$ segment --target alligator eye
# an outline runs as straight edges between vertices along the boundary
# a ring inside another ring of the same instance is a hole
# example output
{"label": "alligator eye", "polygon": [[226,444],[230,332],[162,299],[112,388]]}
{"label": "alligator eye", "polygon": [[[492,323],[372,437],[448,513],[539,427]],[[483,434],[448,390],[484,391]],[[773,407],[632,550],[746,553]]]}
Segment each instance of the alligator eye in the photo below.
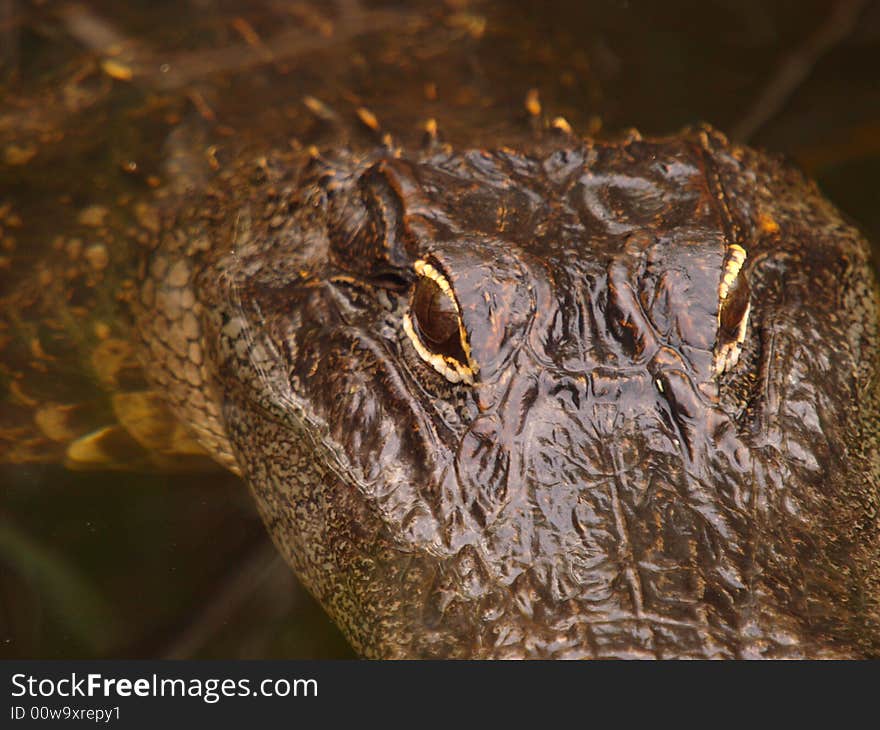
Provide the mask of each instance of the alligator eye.
{"label": "alligator eye", "polygon": [[747,255],[745,249],[735,243],[728,248],[727,258],[719,287],[718,331],[715,356],[715,371],[717,376],[732,368],[737,363],[742,345],[744,341],[750,313],[750,289],[747,277],[742,270]]}
{"label": "alligator eye", "polygon": [[428,346],[435,353],[454,358],[460,362],[466,360],[459,337],[458,314],[451,297],[447,296],[436,282],[422,276],[417,283],[413,295],[411,309],[412,319],[415,330],[424,344]]}
{"label": "alligator eye", "polygon": [[419,355],[436,370],[452,382],[472,383],[475,370],[470,360],[466,334],[461,318],[459,308],[449,283],[440,271],[430,264],[420,260],[414,264],[418,278],[414,286],[409,311],[404,317],[404,328]]}

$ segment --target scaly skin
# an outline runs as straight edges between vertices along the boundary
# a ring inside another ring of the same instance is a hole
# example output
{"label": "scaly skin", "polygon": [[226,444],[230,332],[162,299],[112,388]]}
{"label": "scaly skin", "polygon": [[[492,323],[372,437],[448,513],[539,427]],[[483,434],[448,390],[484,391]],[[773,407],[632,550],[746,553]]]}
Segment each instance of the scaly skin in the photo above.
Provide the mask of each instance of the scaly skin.
{"label": "scaly skin", "polygon": [[[878,299],[866,242],[801,174],[708,128],[663,139],[599,143],[563,136],[538,143],[511,139],[494,151],[337,149],[312,158],[285,152],[233,163],[220,171],[204,193],[173,206],[147,268],[139,303],[143,358],[150,378],[216,459],[245,476],[280,551],[361,653],[371,657],[855,657],[880,654],[880,532],[878,528]],[[452,383],[423,359],[405,329],[422,259],[448,282],[459,310],[473,383]]]}

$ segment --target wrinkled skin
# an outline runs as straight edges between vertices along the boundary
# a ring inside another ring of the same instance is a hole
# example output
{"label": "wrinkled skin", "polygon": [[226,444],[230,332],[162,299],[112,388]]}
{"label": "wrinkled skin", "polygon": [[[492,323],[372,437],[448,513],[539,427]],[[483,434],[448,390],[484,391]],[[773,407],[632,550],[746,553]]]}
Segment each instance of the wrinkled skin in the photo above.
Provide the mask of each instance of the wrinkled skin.
{"label": "wrinkled skin", "polygon": [[[877,655],[880,650],[880,536],[878,530],[877,292],[865,242],[798,172],[704,128],[669,138],[598,143],[561,136],[490,151],[330,151],[310,160],[284,152],[223,169],[205,199],[177,206],[150,261],[140,303],[144,358],[153,380],[216,458],[246,478],[279,549],[359,651],[369,657],[829,657]],[[473,383],[452,383],[420,356],[402,321],[411,310],[417,260],[431,261],[454,291],[474,371]],[[736,245],[747,254],[725,300],[719,291]]]}

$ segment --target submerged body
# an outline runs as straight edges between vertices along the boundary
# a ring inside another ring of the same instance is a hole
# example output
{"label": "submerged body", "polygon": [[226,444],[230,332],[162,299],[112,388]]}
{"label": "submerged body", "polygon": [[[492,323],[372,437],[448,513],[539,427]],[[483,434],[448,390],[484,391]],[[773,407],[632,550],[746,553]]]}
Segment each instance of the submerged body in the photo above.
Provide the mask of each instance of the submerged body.
{"label": "submerged body", "polygon": [[173,207],[148,261],[137,305],[143,360],[152,381],[213,457],[246,478],[279,549],[360,653],[373,657],[820,657],[876,655],[880,649],[880,569],[877,291],[866,243],[801,174],[706,128],[668,138],[598,143],[562,134],[540,142],[511,139],[494,151],[359,149],[274,154],[230,164],[200,193]]}

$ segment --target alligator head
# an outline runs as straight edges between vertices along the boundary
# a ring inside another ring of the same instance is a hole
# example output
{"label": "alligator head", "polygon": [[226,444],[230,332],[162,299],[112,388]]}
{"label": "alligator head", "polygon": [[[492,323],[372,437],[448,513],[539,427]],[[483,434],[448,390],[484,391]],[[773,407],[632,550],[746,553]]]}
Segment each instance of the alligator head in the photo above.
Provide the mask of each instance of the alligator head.
{"label": "alligator head", "polygon": [[[203,257],[178,277],[177,311],[193,315],[188,337],[196,338],[199,367],[176,406],[214,451],[244,474],[279,549],[360,652],[375,657],[843,656],[875,653],[880,645],[876,291],[865,242],[800,174],[705,128],[664,139],[597,143],[566,138],[526,151],[335,152],[296,168],[279,156],[227,175],[174,246]],[[155,288],[168,294],[173,267],[164,258]],[[163,370],[187,381],[184,361]],[[153,340],[169,340],[165,322]]]}

